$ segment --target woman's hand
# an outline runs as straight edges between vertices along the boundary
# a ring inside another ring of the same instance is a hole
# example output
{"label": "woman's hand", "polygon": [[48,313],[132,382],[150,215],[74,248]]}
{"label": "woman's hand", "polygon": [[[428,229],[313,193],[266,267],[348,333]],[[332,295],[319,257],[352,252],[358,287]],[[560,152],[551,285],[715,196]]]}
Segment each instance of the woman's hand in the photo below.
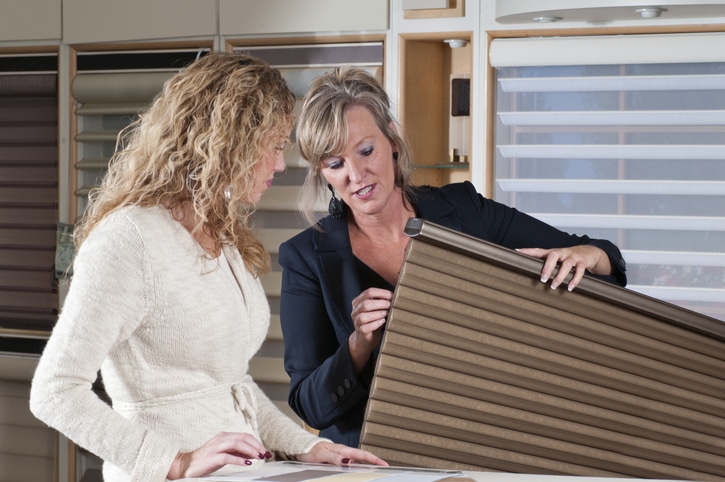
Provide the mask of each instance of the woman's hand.
{"label": "woman's hand", "polygon": [[313,447],[309,453],[296,455],[296,460],[305,462],[322,463],[326,463],[336,465],[361,464],[388,466],[388,463],[371,453],[366,451],[350,447],[345,445],[326,442],[320,442]]}
{"label": "woman's hand", "polygon": [[348,347],[355,371],[360,373],[369,359],[372,352],[381,342],[381,328],[385,324],[391,304],[393,293],[387,290],[376,288],[370,288],[364,291],[353,300],[351,316],[353,321],[355,330],[348,339]]}
{"label": "woman's hand", "polygon": [[221,432],[193,452],[185,453],[179,453],[174,460],[166,478],[170,480],[203,476],[212,473],[225,465],[251,465],[251,459],[259,459],[264,460],[272,457],[271,453],[253,436],[247,433]]}
{"label": "woman's hand", "polygon": [[551,283],[551,288],[554,289],[561,285],[570,272],[574,269],[574,273],[567,290],[572,291],[579,283],[587,270],[595,274],[607,275],[611,273],[611,265],[608,257],[602,249],[591,245],[580,245],[564,248],[545,249],[539,248],[524,248],[516,250],[527,255],[545,260],[541,273],[541,282],[547,282],[557,265],[561,267]]}

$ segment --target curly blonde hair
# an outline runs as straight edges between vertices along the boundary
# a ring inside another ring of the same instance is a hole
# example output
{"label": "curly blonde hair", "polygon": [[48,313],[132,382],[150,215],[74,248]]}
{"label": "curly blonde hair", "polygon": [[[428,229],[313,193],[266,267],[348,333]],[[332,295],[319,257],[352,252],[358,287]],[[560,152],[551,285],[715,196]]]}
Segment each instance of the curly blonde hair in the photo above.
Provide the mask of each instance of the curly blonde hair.
{"label": "curly blonde hair", "polygon": [[97,224],[108,214],[126,206],[164,206],[172,211],[188,201],[199,220],[193,231],[202,230],[212,238],[218,250],[224,244],[236,246],[249,270],[256,275],[266,272],[270,264],[269,255],[250,228],[250,217],[256,208],[249,201],[257,169],[271,143],[288,137],[293,121],[294,96],[279,72],[260,59],[237,53],[210,53],[197,60],[170,79],[148,109],[119,135],[118,146],[101,184],[89,193],[89,205],[76,230],[76,246],[80,246]]}

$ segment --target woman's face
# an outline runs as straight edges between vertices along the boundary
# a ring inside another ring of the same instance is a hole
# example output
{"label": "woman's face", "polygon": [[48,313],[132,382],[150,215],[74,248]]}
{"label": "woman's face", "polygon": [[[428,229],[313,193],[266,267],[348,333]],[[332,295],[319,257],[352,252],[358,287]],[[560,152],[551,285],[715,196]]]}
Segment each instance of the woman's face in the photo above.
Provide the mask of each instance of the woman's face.
{"label": "woman's face", "polygon": [[321,168],[322,175],[346,203],[355,215],[374,215],[382,212],[395,196],[400,196],[400,192],[395,183],[395,175],[393,159],[393,146],[391,142],[378,127],[371,112],[365,106],[352,106],[347,111],[346,115],[348,130],[347,144],[340,155],[323,160]]}
{"label": "woman's face", "polygon": [[256,171],[254,185],[249,196],[249,202],[256,205],[260,200],[263,194],[271,187],[275,173],[284,171],[285,167],[284,152],[289,136],[282,136],[270,142],[266,149],[265,154]]}

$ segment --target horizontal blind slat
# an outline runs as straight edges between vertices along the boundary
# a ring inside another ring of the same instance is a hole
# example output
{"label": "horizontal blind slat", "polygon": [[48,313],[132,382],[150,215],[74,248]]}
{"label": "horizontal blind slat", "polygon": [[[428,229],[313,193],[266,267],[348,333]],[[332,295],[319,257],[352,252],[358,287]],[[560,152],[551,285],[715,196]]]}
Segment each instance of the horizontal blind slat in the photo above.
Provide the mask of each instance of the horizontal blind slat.
{"label": "horizontal blind slat", "polygon": [[498,117],[504,125],[511,126],[649,126],[653,127],[660,126],[721,126],[725,125],[725,110],[696,110],[664,111],[660,110],[642,111],[627,110],[623,111],[604,111],[600,110],[578,111],[561,111],[551,110],[538,112],[534,111],[504,112],[499,112]]}
{"label": "horizontal blind slat", "polygon": [[725,145],[684,145],[634,144],[627,145],[583,144],[570,145],[556,144],[542,144],[512,145],[502,144],[497,146],[498,151],[506,158],[535,158],[548,159],[557,158],[580,159],[623,159],[636,160],[640,159],[711,160],[723,160],[725,153]]}
{"label": "horizontal blind slat", "polygon": [[655,194],[678,195],[725,195],[725,181],[685,181],[663,180],[620,180],[560,179],[505,179],[499,178],[496,182],[503,190],[508,191],[527,192],[588,193],[627,194]]}

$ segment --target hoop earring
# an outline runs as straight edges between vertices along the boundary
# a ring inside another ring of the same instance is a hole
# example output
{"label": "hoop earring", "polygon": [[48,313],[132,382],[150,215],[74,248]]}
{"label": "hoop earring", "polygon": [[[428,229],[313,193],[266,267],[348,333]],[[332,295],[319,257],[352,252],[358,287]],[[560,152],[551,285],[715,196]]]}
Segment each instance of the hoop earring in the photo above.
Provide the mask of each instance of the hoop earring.
{"label": "hoop earring", "polygon": [[342,201],[335,197],[334,188],[328,182],[327,186],[332,194],[329,204],[328,209],[330,216],[335,219],[339,219],[343,213],[343,208]]}

